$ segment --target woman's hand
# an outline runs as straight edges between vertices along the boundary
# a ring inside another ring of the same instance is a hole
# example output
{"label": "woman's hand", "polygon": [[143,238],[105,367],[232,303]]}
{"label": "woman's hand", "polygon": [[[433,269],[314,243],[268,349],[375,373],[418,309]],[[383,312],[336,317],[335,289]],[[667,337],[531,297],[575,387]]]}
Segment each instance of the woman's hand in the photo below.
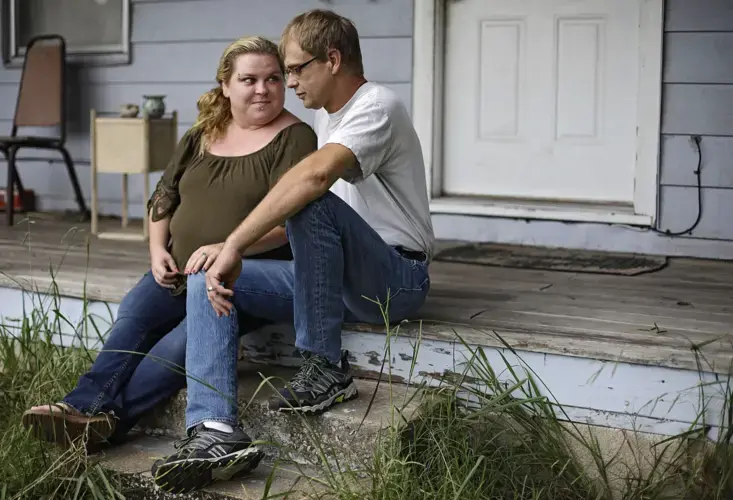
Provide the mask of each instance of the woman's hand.
{"label": "woman's hand", "polygon": [[223,245],[220,256],[206,274],[205,278],[207,286],[208,297],[218,317],[222,315],[229,316],[233,305],[230,299],[234,295],[233,287],[242,270],[242,255],[230,245]]}
{"label": "woman's hand", "polygon": [[223,243],[202,246],[191,255],[185,267],[184,274],[193,274],[198,273],[202,268],[205,272],[210,268],[222,250],[224,244]]}
{"label": "woman's hand", "polygon": [[162,247],[157,247],[150,250],[151,262],[151,268],[155,281],[161,286],[165,288],[175,288],[176,274],[178,270],[174,260],[168,251]]}

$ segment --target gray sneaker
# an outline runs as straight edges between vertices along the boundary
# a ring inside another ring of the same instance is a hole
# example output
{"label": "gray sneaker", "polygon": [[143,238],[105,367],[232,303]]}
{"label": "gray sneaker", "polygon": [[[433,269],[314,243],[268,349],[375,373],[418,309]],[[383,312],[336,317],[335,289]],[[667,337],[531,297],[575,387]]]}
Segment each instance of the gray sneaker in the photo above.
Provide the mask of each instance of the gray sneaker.
{"label": "gray sneaker", "polygon": [[151,473],[156,485],[163,490],[174,493],[185,493],[204,487],[216,481],[229,480],[249,472],[256,468],[265,453],[253,446],[250,437],[239,428],[235,428],[233,433],[229,433],[207,428],[202,423],[191,430],[190,436],[179,441],[175,445],[177,452],[161,460],[156,461],[152,467]]}
{"label": "gray sneaker", "polygon": [[278,411],[295,411],[313,414],[320,414],[335,404],[340,403],[356,398],[358,394],[357,389],[352,377],[348,360],[348,351],[342,351],[341,366],[331,364],[325,357],[309,353],[304,353],[304,362],[286,387],[279,390],[279,396],[271,398],[269,404],[270,409]]}

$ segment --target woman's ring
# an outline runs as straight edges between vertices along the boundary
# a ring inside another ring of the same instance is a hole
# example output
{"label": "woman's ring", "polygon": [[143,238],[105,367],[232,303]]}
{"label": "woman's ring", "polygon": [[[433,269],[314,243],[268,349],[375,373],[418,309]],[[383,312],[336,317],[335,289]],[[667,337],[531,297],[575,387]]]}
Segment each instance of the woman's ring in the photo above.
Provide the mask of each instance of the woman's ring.
{"label": "woman's ring", "polygon": [[207,291],[211,292],[212,291],[215,289],[211,286],[209,286],[208,288],[207,286]]}
{"label": "woman's ring", "polygon": [[201,256],[204,257],[208,256],[207,255],[207,254],[206,252],[202,252]]}

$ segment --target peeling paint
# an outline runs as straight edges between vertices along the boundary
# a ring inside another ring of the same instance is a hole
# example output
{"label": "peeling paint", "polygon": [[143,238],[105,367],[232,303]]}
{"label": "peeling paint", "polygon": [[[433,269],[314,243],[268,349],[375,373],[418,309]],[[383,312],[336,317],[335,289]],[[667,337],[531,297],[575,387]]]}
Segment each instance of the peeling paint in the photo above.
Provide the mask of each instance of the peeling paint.
{"label": "peeling paint", "polygon": [[378,352],[374,351],[370,351],[363,353],[369,358],[368,363],[376,366],[380,366],[382,365],[381,358],[380,354]]}
{"label": "peeling paint", "polygon": [[384,382],[391,380],[394,383],[403,384],[407,384],[407,380],[403,377],[399,375],[396,375],[393,369],[391,375],[386,369],[381,375],[381,379],[380,378],[380,371],[374,370],[369,370],[360,368],[356,368],[351,370],[355,377],[369,379],[374,380],[382,380]]}
{"label": "peeling paint", "polygon": [[452,353],[451,351],[441,347],[436,347],[432,349],[436,353],[448,355],[452,355]]}

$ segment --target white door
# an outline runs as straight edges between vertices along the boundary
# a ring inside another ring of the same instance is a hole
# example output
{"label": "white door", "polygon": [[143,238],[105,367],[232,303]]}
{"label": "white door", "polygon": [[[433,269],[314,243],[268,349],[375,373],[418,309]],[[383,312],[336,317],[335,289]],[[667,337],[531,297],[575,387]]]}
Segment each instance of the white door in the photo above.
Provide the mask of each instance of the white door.
{"label": "white door", "polygon": [[448,2],[444,86],[443,135],[443,195],[470,195],[533,199],[633,203],[636,147],[640,4],[645,0],[457,0]]}

